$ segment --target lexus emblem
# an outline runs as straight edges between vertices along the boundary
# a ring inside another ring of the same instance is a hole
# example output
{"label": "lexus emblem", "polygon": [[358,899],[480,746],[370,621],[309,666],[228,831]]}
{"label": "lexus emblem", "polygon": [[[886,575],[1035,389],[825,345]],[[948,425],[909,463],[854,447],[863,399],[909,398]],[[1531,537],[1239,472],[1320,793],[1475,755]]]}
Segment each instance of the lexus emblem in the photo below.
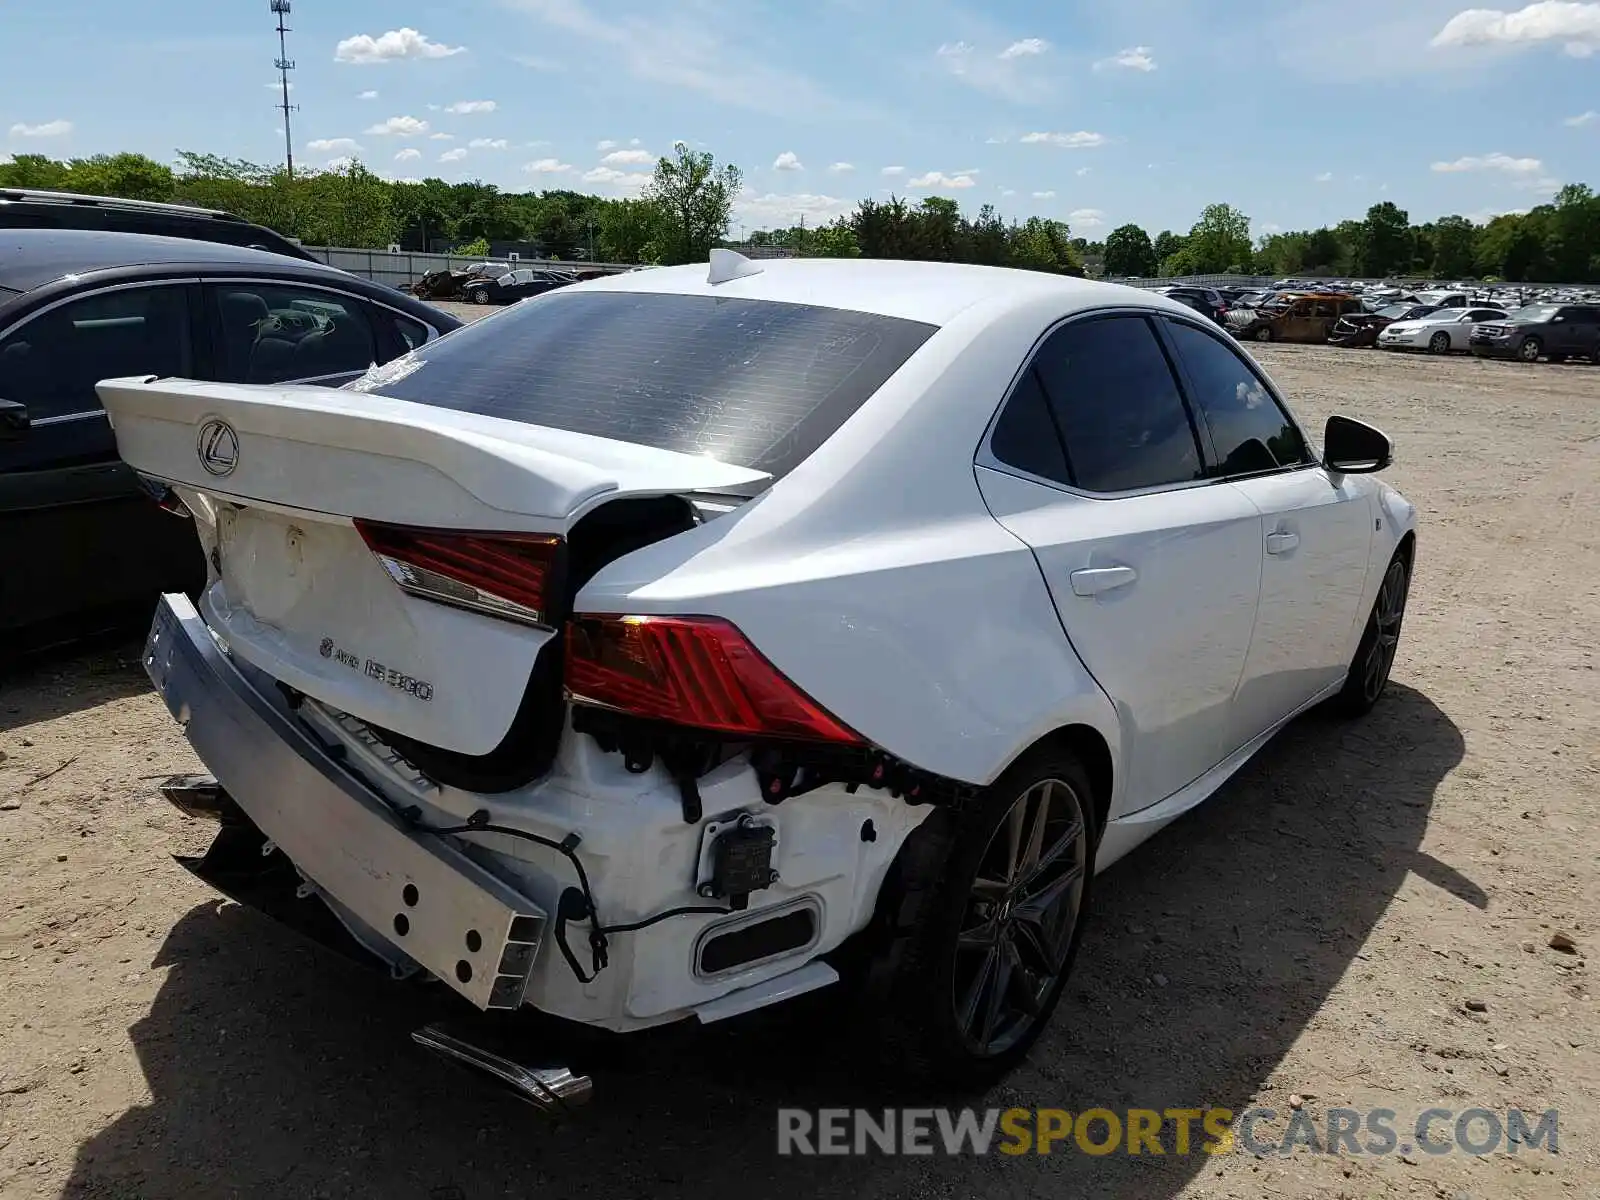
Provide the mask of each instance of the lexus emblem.
{"label": "lexus emblem", "polygon": [[231,474],[237,465],[239,454],[239,446],[236,431],[226,422],[219,419],[209,419],[200,426],[197,442],[197,451],[200,462],[206,471],[214,476],[222,477]]}

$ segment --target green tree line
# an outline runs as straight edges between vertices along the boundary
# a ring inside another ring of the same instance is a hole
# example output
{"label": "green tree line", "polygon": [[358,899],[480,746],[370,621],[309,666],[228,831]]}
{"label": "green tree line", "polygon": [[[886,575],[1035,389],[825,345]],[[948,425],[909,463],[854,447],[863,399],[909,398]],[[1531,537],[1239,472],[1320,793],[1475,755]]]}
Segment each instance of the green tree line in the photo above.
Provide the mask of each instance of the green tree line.
{"label": "green tree line", "polygon": [[[988,204],[970,217],[950,198],[862,200],[853,211],[824,224],[755,231],[747,241],[813,256],[929,259],[1082,274],[1085,260],[1101,259],[1105,274],[1124,278],[1219,273],[1322,276],[1423,276],[1549,282],[1600,281],[1600,199],[1587,184],[1571,184],[1544,205],[1478,223],[1456,214],[1418,225],[1392,202],[1375,203],[1361,220],[1252,238],[1250,218],[1229,204],[1209,204],[1188,232],[1162,231],[1154,237],[1137,225],[1123,224],[1098,243],[1074,236],[1065,223],[1040,217],[1006,221]],[[551,257],[666,263],[696,261],[725,239],[742,179],[738,168],[681,144],[657,162],[651,181],[637,199],[611,199],[569,190],[510,192],[482,182],[387,181],[356,161],[337,169],[296,172],[208,154],[181,151],[174,166],[131,153],[62,160],[24,154],[0,166],[0,187],[31,187],[195,204],[227,210],[310,244],[378,248],[395,242],[486,251],[489,242],[529,242]]]}

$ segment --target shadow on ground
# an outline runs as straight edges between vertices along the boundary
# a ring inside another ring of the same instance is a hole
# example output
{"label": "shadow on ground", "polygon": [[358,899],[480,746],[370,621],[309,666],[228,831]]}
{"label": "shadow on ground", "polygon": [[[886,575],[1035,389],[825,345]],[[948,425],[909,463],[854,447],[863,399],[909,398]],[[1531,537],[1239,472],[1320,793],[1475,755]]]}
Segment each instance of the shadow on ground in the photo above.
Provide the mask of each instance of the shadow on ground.
{"label": "shadow on ground", "polygon": [[142,665],[143,627],[127,626],[72,644],[9,657],[0,650],[0,733],[71,714],[152,689]]}
{"label": "shadow on ground", "polygon": [[[79,1147],[68,1196],[411,1197],[452,1200],[505,1196],[851,1197],[947,1194],[1171,1197],[1209,1163],[1203,1156],[1089,1158],[1074,1151],[1043,1157],[798,1159],[776,1155],[776,1108],[883,1105],[885,1096],[841,1036],[841,1010],[823,1003],[759,1016],[737,1027],[687,1028],[569,1047],[571,1064],[594,1073],[597,1098],[583,1116],[556,1126],[414,1048],[409,1030],[456,1005],[451,995],[395,987],[235,906],[204,905],[173,928],[158,961],[172,968],[150,1014],[129,1030],[154,1097]],[[1416,871],[1476,907],[1487,902],[1476,885],[1418,850],[1438,784],[1463,755],[1461,733],[1426,697],[1396,684],[1372,719],[1347,725],[1312,715],[1288,729],[1215,798],[1105,875],[1074,979],[1049,1031],[1027,1066],[978,1104],[1064,1107],[1244,1106],[1350,965],[1407,874]]]}

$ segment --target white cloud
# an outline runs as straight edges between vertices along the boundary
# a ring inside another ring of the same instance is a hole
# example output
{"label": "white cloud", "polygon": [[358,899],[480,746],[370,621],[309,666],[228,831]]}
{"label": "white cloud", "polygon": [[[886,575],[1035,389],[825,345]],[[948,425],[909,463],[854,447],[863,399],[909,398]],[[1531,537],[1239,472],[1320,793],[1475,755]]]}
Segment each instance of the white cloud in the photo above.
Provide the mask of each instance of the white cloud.
{"label": "white cloud", "polygon": [[0,152],[0,166],[9,165],[15,161],[9,153]]}
{"label": "white cloud", "polygon": [[596,145],[596,150],[600,152],[605,152],[615,148],[620,144],[616,141],[611,139],[605,139],[600,141]]}
{"label": "white cloud", "polygon": [[377,99],[379,95],[378,91],[369,89],[359,93],[357,98],[361,100],[368,101]]}
{"label": "white cloud", "polygon": [[423,182],[420,178],[414,177],[396,177],[393,182],[400,184],[413,185],[418,185]]}
{"label": "white cloud", "polygon": [[1002,188],[999,194],[1003,197],[1007,197],[1014,196],[1016,193],[1015,189],[1009,188]]}
{"label": "white cloud", "polygon": [[1071,211],[1067,218],[1069,224],[1082,229],[1092,229],[1103,225],[1105,215],[1102,210],[1090,208],[1083,208]]}
{"label": "white cloud", "polygon": [[12,125],[9,130],[11,137],[34,138],[47,138],[63,136],[71,133],[74,127],[72,122],[64,119],[57,119],[37,125],[28,125],[20,122]]}
{"label": "white cloud", "polygon": [[468,152],[465,148],[457,147],[445,151],[439,157],[439,162],[453,162],[462,160],[467,156]]}
{"label": "white cloud", "polygon": [[[266,90],[281,92],[283,84],[282,80],[265,83],[263,86]],[[288,85],[288,91],[293,92],[296,86],[292,81]]]}
{"label": "white cloud", "polygon": [[960,41],[941,44],[935,52],[935,62],[952,77],[974,89],[1014,103],[1037,103],[1054,95],[1056,74],[1047,70],[1037,61],[1049,45],[1038,38],[1013,43],[997,53],[981,52],[971,43]]}
{"label": "white cloud", "polygon": [[427,133],[429,129],[428,121],[407,115],[391,117],[368,128],[365,132],[370,135],[412,137]]}
{"label": "white cloud", "polygon": [[1152,48],[1145,46],[1138,46],[1124,49],[1114,55],[1096,62],[1093,68],[1097,70],[1122,69],[1149,72],[1156,70],[1158,66],[1152,56]]}
{"label": "white cloud", "polygon": [[316,153],[352,154],[359,152],[362,148],[353,138],[330,138],[312,140],[307,143],[307,148]]}
{"label": "white cloud", "polygon": [[1025,144],[1041,144],[1066,149],[1094,148],[1104,145],[1110,140],[1104,135],[1100,133],[1085,131],[1075,132],[1031,132],[1024,135],[1018,140]]}
{"label": "white cloud", "polygon": [[905,167],[897,165],[882,167],[881,174],[885,176],[898,176],[904,174]]}
{"label": "white cloud", "polygon": [[1050,44],[1042,38],[1030,37],[1014,42],[1001,52],[999,56],[1002,60],[1012,59],[1020,57],[1041,55],[1050,49]]}
{"label": "white cloud", "polygon": [[1564,119],[1564,124],[1569,127],[1583,127],[1600,121],[1600,112],[1590,110],[1576,116]]}
{"label": "white cloud", "polygon": [[395,161],[402,162],[420,160],[423,156],[421,151],[415,148],[407,148],[402,150],[395,155]]}
{"label": "white cloud", "polygon": [[970,188],[976,185],[975,172],[968,172],[947,174],[937,171],[931,171],[913,178],[908,181],[909,186],[914,188],[956,190]]}
{"label": "white cloud", "polygon": [[504,138],[494,138],[480,137],[469,140],[468,146],[474,149],[487,149],[502,150],[509,148],[509,141]]}
{"label": "white cloud", "polygon": [[388,31],[376,37],[363,34],[341,40],[336,46],[335,61],[351,64],[368,65],[411,59],[438,59],[462,53],[466,47],[453,47],[434,42],[416,30],[408,27],[403,27],[397,30]]}
{"label": "white cloud", "polygon": [[627,191],[637,191],[651,182],[653,175],[641,172],[626,172],[604,166],[598,166],[583,173],[581,180],[587,184],[608,186]]}
{"label": "white cloud", "polygon": [[498,106],[495,100],[462,100],[445,106],[444,111],[454,114],[478,114],[495,112]]}
{"label": "white cloud", "polygon": [[1515,11],[1475,8],[1462,11],[1448,21],[1433,38],[1431,44],[1436,47],[1497,46],[1523,46],[1555,41],[1563,42],[1567,53],[1575,57],[1588,57],[1600,49],[1600,3],[1579,3],[1572,0],[1540,0]]}
{"label": "white cloud", "polygon": [[1036,199],[1051,199],[1055,197],[1056,193],[1052,190],[1043,190],[1041,191],[1035,191],[1031,193],[1032,197]]}
{"label": "white cloud", "polygon": [[839,174],[853,172],[855,169],[854,165],[848,162],[840,161],[829,164],[827,169],[831,173]]}
{"label": "white cloud", "polygon": [[1314,182],[1321,183],[1327,183],[1332,181],[1334,177],[1332,172],[1325,171],[1314,176]]}
{"label": "white cloud", "polygon": [[1543,170],[1542,161],[1534,157],[1516,158],[1496,152],[1482,156],[1465,156],[1451,162],[1434,162],[1431,167],[1434,172],[1445,173],[1492,170],[1521,175],[1535,174]]}
{"label": "white cloud", "polygon": [[430,140],[445,141],[450,141],[454,140],[454,135],[443,131],[430,134]]}
{"label": "white cloud", "polygon": [[640,149],[617,149],[607,154],[601,159],[602,163],[613,166],[653,164],[656,160],[656,156],[647,151]]}
{"label": "white cloud", "polygon": [[1093,168],[1085,166],[1077,169],[1075,173],[1078,177],[1083,177],[1089,175]]}
{"label": "white cloud", "polygon": [[772,165],[774,170],[785,171],[796,171],[804,169],[802,162],[793,151],[784,151],[777,156]]}
{"label": "white cloud", "polygon": [[570,172],[574,169],[572,165],[561,161],[557,158],[547,157],[526,163],[522,168],[524,172],[535,174],[557,174]]}
{"label": "white cloud", "polygon": [[354,159],[347,157],[337,157],[328,161],[325,168],[326,170],[334,172],[342,172],[347,170],[354,165]]}
{"label": "white cloud", "polygon": [[733,210],[736,217],[745,225],[757,228],[789,227],[804,221],[811,226],[825,224],[853,208],[853,202],[823,194],[805,193],[790,194],[776,193],[758,193],[747,186],[735,200]]}

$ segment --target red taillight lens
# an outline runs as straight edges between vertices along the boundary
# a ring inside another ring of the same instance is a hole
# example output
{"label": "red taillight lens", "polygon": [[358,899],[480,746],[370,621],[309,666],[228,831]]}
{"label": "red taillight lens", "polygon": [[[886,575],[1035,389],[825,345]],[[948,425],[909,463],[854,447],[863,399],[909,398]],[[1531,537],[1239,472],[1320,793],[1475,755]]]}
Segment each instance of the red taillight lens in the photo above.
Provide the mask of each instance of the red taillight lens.
{"label": "red taillight lens", "polygon": [[863,739],[816,704],[774,667],[730,622],[710,617],[578,616],[568,626],[565,672],[568,690],[575,702],[596,704],[640,717],[737,736],[789,738],[860,744]]}
{"label": "red taillight lens", "polygon": [[436,602],[540,627],[548,623],[562,538],[550,535],[511,533],[484,534],[462,531],[421,529],[357,520],[354,525],[394,582],[406,593]]}

